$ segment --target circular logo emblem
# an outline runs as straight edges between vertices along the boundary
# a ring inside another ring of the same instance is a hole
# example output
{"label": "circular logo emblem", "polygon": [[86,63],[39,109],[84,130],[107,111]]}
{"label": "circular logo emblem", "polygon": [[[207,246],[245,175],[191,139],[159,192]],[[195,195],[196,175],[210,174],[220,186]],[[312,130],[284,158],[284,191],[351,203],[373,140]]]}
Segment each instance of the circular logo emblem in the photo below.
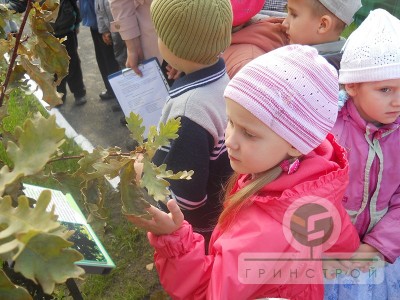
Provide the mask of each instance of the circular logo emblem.
{"label": "circular logo emblem", "polygon": [[322,251],[329,249],[337,240],[341,229],[341,218],[335,206],[329,201],[323,198],[313,196],[309,196],[298,199],[288,207],[283,219],[285,237],[297,250],[304,250],[305,246],[310,248],[317,247],[322,247]]}

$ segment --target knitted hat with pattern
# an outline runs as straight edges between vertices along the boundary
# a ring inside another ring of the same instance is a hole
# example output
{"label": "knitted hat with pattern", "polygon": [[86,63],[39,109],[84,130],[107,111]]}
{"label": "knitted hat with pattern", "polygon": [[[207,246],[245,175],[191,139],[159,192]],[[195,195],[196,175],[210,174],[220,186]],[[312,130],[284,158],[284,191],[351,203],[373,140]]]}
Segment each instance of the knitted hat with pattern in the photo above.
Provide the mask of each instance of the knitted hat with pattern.
{"label": "knitted hat with pattern", "polygon": [[342,50],[343,54],[341,61],[339,73],[339,82],[343,84],[352,83],[378,81],[400,78],[400,20],[393,16],[385,10],[381,9],[377,9],[370,12],[368,16],[355,31],[351,34]]}
{"label": "knitted hat with pattern", "polygon": [[243,24],[247,22],[254,16],[260,12],[263,7],[265,0],[245,0],[247,1],[239,0],[230,0],[232,6],[233,14],[233,24],[231,25],[235,26]]}
{"label": "knitted hat with pattern", "polygon": [[362,6],[361,0],[317,0],[322,4],[332,13],[346,24],[348,25],[352,23],[355,14]]}
{"label": "knitted hat with pattern", "polygon": [[190,61],[202,64],[210,64],[216,62],[219,55],[222,52],[230,45],[231,40],[232,18],[232,8],[229,0],[153,0],[151,7],[151,17],[155,27],[158,36],[170,51],[177,57]]}
{"label": "knitted hat with pattern", "polygon": [[236,102],[242,106],[303,154],[307,154],[322,143],[334,125],[337,117],[339,84],[337,78],[337,72],[323,57],[319,56],[316,49],[309,46],[291,45],[276,49],[253,60],[243,67],[232,79],[225,90],[224,96]]}

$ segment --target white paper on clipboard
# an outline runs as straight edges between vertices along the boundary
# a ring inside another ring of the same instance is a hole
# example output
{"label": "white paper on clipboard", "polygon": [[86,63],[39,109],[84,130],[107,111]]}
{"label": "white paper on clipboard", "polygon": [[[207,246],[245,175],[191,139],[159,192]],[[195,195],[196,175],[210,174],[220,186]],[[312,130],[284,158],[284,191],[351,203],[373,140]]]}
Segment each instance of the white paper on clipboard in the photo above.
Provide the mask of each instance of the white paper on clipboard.
{"label": "white paper on clipboard", "polygon": [[138,113],[143,119],[143,124],[146,128],[145,137],[147,137],[148,130],[151,125],[157,126],[161,117],[162,109],[167,99],[169,87],[156,58],[151,58],[151,59],[144,61],[139,67],[143,75],[142,77],[136,75],[132,69],[128,68],[108,76],[109,81],[119,103],[125,116],[129,116],[130,112]]}

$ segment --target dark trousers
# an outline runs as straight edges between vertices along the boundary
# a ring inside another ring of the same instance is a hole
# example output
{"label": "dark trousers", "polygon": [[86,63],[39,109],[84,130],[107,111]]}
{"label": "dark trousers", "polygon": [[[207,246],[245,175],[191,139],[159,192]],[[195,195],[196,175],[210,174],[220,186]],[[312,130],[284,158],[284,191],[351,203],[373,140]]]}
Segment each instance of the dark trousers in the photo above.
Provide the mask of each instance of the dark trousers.
{"label": "dark trousers", "polygon": [[107,45],[103,42],[102,38],[102,34],[99,33],[97,29],[91,28],[90,29],[94,45],[95,54],[97,63],[103,80],[105,86],[108,92],[113,93],[111,86],[108,80],[108,75],[112,74],[120,70],[119,65],[115,58],[113,49],[113,45]]}
{"label": "dark trousers", "polygon": [[[81,63],[78,53],[78,40],[77,35],[75,30],[65,35],[68,38],[62,42],[65,46],[70,59],[68,71],[68,74],[61,82],[57,88],[57,92],[64,93],[64,99],[66,95],[66,88],[67,82],[71,92],[73,93],[75,97],[80,97],[85,96],[86,92],[85,85],[84,85],[82,72]],[[65,36],[56,36],[59,38],[63,38]]]}

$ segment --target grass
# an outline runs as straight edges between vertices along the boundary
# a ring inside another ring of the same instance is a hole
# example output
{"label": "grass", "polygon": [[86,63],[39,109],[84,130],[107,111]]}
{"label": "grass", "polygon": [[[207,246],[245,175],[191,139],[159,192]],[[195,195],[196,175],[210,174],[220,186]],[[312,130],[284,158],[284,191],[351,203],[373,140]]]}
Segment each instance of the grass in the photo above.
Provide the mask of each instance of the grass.
{"label": "grass", "polygon": [[[121,205],[116,192],[110,189],[107,196],[110,214],[110,218],[105,221],[95,220],[91,225],[116,265],[115,269],[109,274],[104,276],[100,275],[85,274],[82,280],[76,280],[84,299],[114,299],[119,300],[130,299],[168,299],[159,282],[156,269],[149,270],[145,267],[153,262],[153,251],[148,242],[145,232],[138,230],[125,219],[121,212]],[[33,95],[27,95],[19,91],[15,91],[10,96],[10,100],[8,104],[8,111],[9,115],[2,120],[5,130],[12,133],[16,126],[22,126],[25,120],[38,112],[47,117],[48,112],[44,109]],[[76,170],[77,166],[76,160],[65,160],[54,163],[53,170],[60,172]],[[82,149],[72,140],[66,138],[66,142],[62,145],[61,149],[65,155],[76,155],[81,153]],[[64,285],[58,285],[53,295],[53,299],[73,299]],[[78,183],[70,185],[71,192],[84,214],[86,213],[79,195]],[[0,142],[0,161],[12,165],[6,154],[4,145]],[[52,188],[57,188],[57,182],[50,180],[45,183],[41,182],[40,185]]]}

